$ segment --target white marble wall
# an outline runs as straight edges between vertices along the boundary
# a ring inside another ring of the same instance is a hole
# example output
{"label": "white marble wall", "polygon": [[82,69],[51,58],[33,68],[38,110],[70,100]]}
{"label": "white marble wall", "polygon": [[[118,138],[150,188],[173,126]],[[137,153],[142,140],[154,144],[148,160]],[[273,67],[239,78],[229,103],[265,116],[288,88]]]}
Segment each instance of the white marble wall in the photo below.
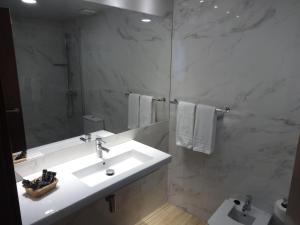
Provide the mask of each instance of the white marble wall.
{"label": "white marble wall", "polygon": [[[66,63],[66,57],[64,36],[65,32],[62,23],[46,21],[36,19],[14,18],[13,22],[14,40],[16,55],[18,75],[20,87],[27,146],[29,148],[68,138],[82,133],[82,120],[80,116],[81,110],[80,88],[77,81],[75,89],[78,94],[74,99],[75,105],[75,115],[70,119],[67,118],[67,99],[66,95],[67,87],[67,77],[66,68],[54,66],[55,63]],[[72,79],[76,80],[76,77]]]}
{"label": "white marble wall", "polygon": [[[105,119],[106,129],[115,133],[117,133],[127,130],[127,110],[128,97],[123,94],[129,91],[149,95],[156,97],[168,97],[169,93],[170,79],[171,43],[171,27],[172,23],[170,15],[163,18],[145,15],[130,11],[113,8],[105,8],[96,15],[87,17],[80,17],[73,26],[80,32],[81,40],[81,60],[86,114],[93,114]],[[157,116],[159,121],[168,119],[168,103],[157,103]],[[153,19],[151,23],[142,23],[140,20],[145,17]]]}
{"label": "white marble wall", "polygon": [[300,90],[298,86],[300,82],[300,66],[299,62],[300,54],[300,2],[295,0],[204,0],[204,4],[197,0],[175,0],[174,19],[174,28],[171,97],[194,102],[221,107],[227,105],[231,106],[232,111],[226,115],[223,121],[219,121],[216,148],[215,153],[209,156],[181,148],[175,146],[176,108],[171,106],[170,145],[170,152],[173,156],[173,160],[169,170],[169,200],[173,203],[182,207],[204,220],[208,219],[225,198],[232,197],[242,197],[247,194],[252,194],[254,198],[253,204],[267,211],[271,212],[275,200],[288,194],[300,124]]}

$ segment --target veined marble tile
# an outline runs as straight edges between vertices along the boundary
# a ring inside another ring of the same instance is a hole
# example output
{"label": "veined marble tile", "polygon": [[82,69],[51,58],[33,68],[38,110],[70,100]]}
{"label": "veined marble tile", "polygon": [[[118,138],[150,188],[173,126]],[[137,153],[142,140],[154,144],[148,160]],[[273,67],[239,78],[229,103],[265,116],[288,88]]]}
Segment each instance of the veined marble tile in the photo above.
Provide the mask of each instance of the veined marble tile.
{"label": "veined marble tile", "polygon": [[247,194],[252,194],[254,198],[253,204],[266,211],[272,212],[274,201],[288,195],[297,141],[300,125],[299,102],[300,90],[297,86],[300,82],[300,65],[298,61],[300,54],[300,6],[299,1],[259,0],[218,0],[201,2],[194,0],[175,0],[174,16],[173,57],[171,85],[171,98],[175,98],[219,107],[230,106],[233,110],[226,114],[223,120],[218,122],[218,128],[216,150],[211,157],[175,146],[176,106],[171,106],[170,139],[170,152],[173,156],[173,160],[169,169],[169,201],[184,208],[203,219],[208,219],[226,197],[243,197]]}
{"label": "veined marble tile", "polygon": [[[68,25],[74,27],[75,35],[80,36],[82,75],[84,90],[85,108],[87,114],[94,114],[105,119],[107,129],[113,132],[121,132],[127,130],[127,125],[128,97],[124,94],[129,91],[151,96],[168,98],[169,94],[170,78],[171,48],[171,40],[172,16],[160,17],[146,15],[130,11],[113,8],[109,8],[102,11],[97,15],[89,17],[81,17]],[[157,103],[157,120],[160,121],[168,120],[168,103]],[[152,19],[152,23],[144,23],[140,20],[146,17]]]}
{"label": "veined marble tile", "polygon": [[29,148],[46,144],[82,134],[82,102],[80,93],[81,89],[80,85],[75,82],[79,77],[73,72],[73,81],[72,88],[78,93],[74,98],[74,115],[71,119],[67,118],[67,72],[65,67],[57,66],[53,64],[62,64],[66,63],[65,41],[64,37],[65,31],[61,23],[57,22],[39,20],[35,19],[13,18],[14,43],[15,47],[18,75],[21,97],[26,138],[27,146]]}

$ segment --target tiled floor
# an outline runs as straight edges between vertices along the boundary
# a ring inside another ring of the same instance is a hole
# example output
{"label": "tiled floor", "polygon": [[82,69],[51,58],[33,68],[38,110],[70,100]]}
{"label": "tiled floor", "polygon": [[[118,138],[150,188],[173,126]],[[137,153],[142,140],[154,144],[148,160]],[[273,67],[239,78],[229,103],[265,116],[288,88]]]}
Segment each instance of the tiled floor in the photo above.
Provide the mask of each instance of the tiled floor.
{"label": "tiled floor", "polygon": [[166,203],[166,204],[156,210],[150,214],[148,215],[135,225],[205,225],[207,224],[201,222],[195,217],[188,213],[182,209],[168,203]]}

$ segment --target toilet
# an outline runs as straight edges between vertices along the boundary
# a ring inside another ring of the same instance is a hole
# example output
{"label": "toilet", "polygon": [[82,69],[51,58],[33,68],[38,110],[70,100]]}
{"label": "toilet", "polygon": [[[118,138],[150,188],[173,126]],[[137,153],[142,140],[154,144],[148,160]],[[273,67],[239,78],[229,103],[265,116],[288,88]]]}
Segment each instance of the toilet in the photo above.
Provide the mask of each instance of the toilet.
{"label": "toilet", "polygon": [[83,121],[84,133],[86,134],[94,132],[101,130],[105,130],[105,123],[104,119],[100,118],[100,117],[93,115],[84,115],[83,117]]}
{"label": "toilet", "polygon": [[284,225],[286,220],[286,212],[288,203],[286,199],[278,199],[274,204],[274,206],[272,218],[270,224],[271,225]]}

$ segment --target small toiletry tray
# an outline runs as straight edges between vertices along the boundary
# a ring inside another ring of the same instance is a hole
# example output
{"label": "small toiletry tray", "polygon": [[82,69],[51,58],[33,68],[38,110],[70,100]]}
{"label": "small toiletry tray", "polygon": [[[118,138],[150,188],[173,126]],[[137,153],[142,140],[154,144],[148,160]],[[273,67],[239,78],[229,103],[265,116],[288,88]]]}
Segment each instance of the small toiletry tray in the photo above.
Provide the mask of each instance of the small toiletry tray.
{"label": "small toiletry tray", "polygon": [[[30,197],[34,198],[38,198],[46,194],[52,190],[55,189],[58,182],[58,179],[56,178],[54,178],[54,181],[48,185],[43,187],[39,189],[34,190],[31,188],[25,188],[26,194]],[[38,178],[34,180],[40,179]]]}
{"label": "small toiletry tray", "polygon": [[15,153],[12,155],[13,159],[13,163],[16,164],[26,161],[28,159],[26,157],[16,160],[16,158],[18,155],[19,154]]}

